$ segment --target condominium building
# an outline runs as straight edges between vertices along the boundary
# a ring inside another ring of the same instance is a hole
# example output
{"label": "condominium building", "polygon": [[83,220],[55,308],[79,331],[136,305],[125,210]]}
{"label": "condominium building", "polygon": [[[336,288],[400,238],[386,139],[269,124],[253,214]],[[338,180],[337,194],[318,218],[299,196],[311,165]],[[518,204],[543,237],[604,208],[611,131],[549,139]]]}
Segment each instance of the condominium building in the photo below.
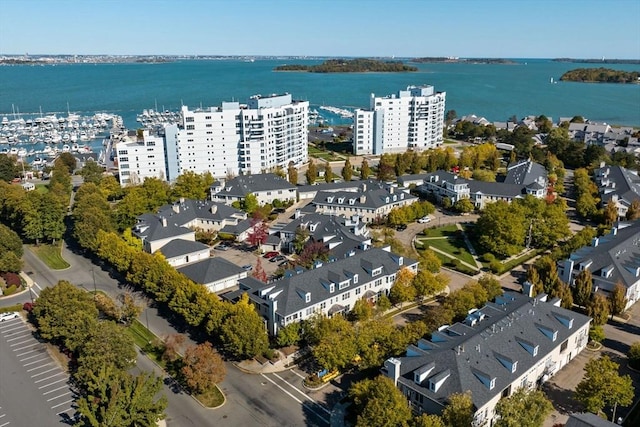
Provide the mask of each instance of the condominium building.
{"label": "condominium building", "polygon": [[209,172],[215,177],[244,174],[255,174],[281,167],[286,169],[291,161],[297,167],[308,160],[308,117],[309,103],[305,101],[295,101],[289,93],[278,95],[252,96],[245,105],[235,102],[223,102],[220,106],[190,110],[187,105],[181,108],[181,122],[174,124],[165,124],[152,135],[149,130],[134,132],[115,145],[117,154],[121,185],[136,184],[148,177],[156,177],[172,181],[185,171],[200,173]]}
{"label": "condominium building", "polygon": [[432,148],[442,145],[446,92],[435,92],[433,86],[409,86],[407,89],[386,97],[376,97],[371,93],[369,110],[356,109],[354,119],[354,153],[358,155],[367,154],[381,154],[391,152],[403,152],[408,149],[421,150]]}
{"label": "condominium building", "polygon": [[115,144],[115,148],[118,170],[119,168],[119,179],[120,185],[125,186],[131,184],[135,185],[143,182],[145,178],[158,178],[162,180],[166,179],[166,173],[165,150],[164,141],[161,135],[151,133],[147,130],[140,130],[138,131],[129,131],[127,135],[122,137],[121,141]]}
{"label": "condominium building", "polygon": [[182,107],[182,124],[166,127],[168,160],[173,157],[175,161],[168,161],[168,179],[172,180],[184,171],[192,171],[198,173],[209,172],[215,177],[243,174],[253,174],[271,170],[279,166],[285,168],[292,162],[297,165],[307,162],[308,122],[309,103],[305,101],[293,101],[290,94],[264,96],[258,95],[252,96],[247,104],[236,102],[223,102],[219,107],[191,110],[186,106]]}

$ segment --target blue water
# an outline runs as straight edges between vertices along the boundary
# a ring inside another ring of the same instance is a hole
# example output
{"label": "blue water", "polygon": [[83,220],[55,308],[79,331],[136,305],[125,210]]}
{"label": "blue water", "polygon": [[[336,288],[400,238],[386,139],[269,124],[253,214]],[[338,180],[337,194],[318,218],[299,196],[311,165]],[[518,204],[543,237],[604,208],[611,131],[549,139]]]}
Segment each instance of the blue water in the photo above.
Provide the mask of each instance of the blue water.
{"label": "blue water", "polygon": [[[615,124],[640,125],[640,85],[559,82],[550,85],[550,77],[557,81],[565,71],[575,68],[597,66],[592,64],[555,63],[549,60],[522,59],[515,65],[467,64],[418,64],[419,72],[410,73],[316,74],[272,71],[275,66],[286,63],[316,63],[320,61],[278,60],[258,60],[252,63],[232,60],[210,61],[189,60],[158,64],[74,64],[50,66],[0,66],[0,114],[47,112],[66,112],[68,107],[73,112],[87,115],[100,111],[122,115],[127,127],[134,128],[138,125],[134,118],[144,109],[177,110],[183,104],[191,107],[219,105],[221,101],[236,99],[243,102],[251,95],[289,92],[297,99],[308,100],[313,105],[328,105],[340,107],[368,107],[370,93],[382,96],[394,93],[409,85],[431,84],[438,91],[447,91],[447,110],[455,109],[459,116],[472,113],[494,121],[503,121],[515,114],[519,116],[544,114],[550,117],[581,115],[589,119]],[[604,65],[610,68],[632,71],[640,67],[636,65]]]}

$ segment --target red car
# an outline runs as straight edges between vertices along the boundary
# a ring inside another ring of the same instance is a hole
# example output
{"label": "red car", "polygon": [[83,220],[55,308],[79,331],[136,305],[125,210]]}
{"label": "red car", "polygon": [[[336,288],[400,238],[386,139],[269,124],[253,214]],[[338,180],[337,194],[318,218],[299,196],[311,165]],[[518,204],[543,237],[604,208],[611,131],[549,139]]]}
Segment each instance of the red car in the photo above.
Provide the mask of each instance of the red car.
{"label": "red car", "polygon": [[269,259],[279,255],[279,253],[275,251],[269,251],[271,252],[267,252],[264,256],[264,258]]}

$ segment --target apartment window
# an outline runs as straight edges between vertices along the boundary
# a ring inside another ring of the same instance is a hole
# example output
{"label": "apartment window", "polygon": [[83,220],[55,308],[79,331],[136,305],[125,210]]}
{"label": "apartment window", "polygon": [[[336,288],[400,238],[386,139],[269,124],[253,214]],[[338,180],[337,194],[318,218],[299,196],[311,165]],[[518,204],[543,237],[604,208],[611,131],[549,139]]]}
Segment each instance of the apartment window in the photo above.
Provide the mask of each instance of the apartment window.
{"label": "apartment window", "polygon": [[350,292],[347,292],[342,295],[342,301],[344,301],[350,298]]}
{"label": "apartment window", "polygon": [[122,150],[118,151],[118,154],[121,155],[127,155],[128,153],[128,151],[126,150]]}
{"label": "apartment window", "polygon": [[193,125],[187,125],[186,129],[189,130],[194,130],[195,128],[195,126]]}
{"label": "apartment window", "polygon": [[122,162],[127,162],[129,161],[128,157],[120,157],[119,161]]}
{"label": "apartment window", "polygon": [[561,353],[565,352],[567,350],[568,344],[568,340],[566,340],[561,344],[560,351]]}
{"label": "apartment window", "polygon": [[194,117],[185,117],[185,122],[194,122]]}

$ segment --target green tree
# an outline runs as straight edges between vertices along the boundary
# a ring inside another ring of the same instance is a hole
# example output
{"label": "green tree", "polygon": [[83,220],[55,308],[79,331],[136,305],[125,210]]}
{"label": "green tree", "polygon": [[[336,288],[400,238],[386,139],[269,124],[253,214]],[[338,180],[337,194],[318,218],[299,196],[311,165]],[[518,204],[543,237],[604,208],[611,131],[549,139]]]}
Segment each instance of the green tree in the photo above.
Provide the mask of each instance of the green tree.
{"label": "green tree", "polygon": [[615,421],[615,409],[616,405],[627,406],[633,402],[634,390],[631,379],[628,375],[620,376],[618,370],[620,366],[605,355],[598,359],[591,359],[585,366],[585,375],[582,380],[577,386],[574,395],[576,399],[585,405],[586,410],[597,414],[606,406],[614,406],[614,413],[613,418]]}
{"label": "green tree", "polygon": [[94,183],[99,185],[102,179],[104,173],[104,169],[97,162],[93,161],[87,161],[80,171],[80,175],[82,176],[85,183],[90,182]]}
{"label": "green tree", "polygon": [[542,390],[534,389],[520,388],[510,396],[499,401],[496,406],[496,413],[499,417],[493,425],[497,427],[542,427],[546,418],[553,411],[553,406]]}
{"label": "green tree", "polygon": [[497,201],[486,206],[479,218],[476,224],[476,231],[479,237],[479,244],[487,251],[502,256],[509,256],[517,254],[524,246],[527,229],[526,217],[524,210],[520,205],[514,204],[511,207],[506,201]]}
{"label": "green tree", "polygon": [[206,199],[210,188],[214,181],[214,180],[210,173],[198,174],[192,171],[185,171],[178,176],[173,187],[173,193],[174,197],[182,197],[190,199],[201,200]]}
{"label": "green tree", "polygon": [[351,312],[353,319],[357,321],[363,321],[367,320],[371,318],[373,314],[373,308],[371,303],[365,298],[359,298],[355,303]]}
{"label": "green tree", "polygon": [[380,313],[383,313],[391,309],[392,305],[389,299],[386,295],[382,295],[377,299],[376,304],[376,311]]}
{"label": "green tree", "polygon": [[17,164],[15,157],[4,154],[0,154],[0,179],[6,182],[10,182],[16,177],[20,174],[20,169]]}
{"label": "green tree", "polygon": [[345,182],[347,182],[351,181],[353,174],[353,169],[349,156],[345,161],[344,167],[342,169],[342,176]]}
{"label": "green tree", "polygon": [[362,381],[354,383],[349,390],[349,394],[354,403],[354,410],[357,415],[356,427],[368,427],[372,426],[381,427],[395,427],[406,426],[412,417],[412,413],[405,397],[394,384],[392,380],[384,376],[379,376],[374,379],[366,379]]}
{"label": "green tree", "polygon": [[630,366],[635,369],[639,369],[640,367],[640,341],[638,341],[631,345],[627,355],[629,362]]}
{"label": "green tree", "polygon": [[379,181],[389,181],[393,179],[395,170],[395,158],[392,154],[386,153],[381,156],[379,160],[376,178]]}
{"label": "green tree", "polygon": [[208,341],[198,345],[188,347],[182,360],[182,365],[181,372],[190,390],[196,393],[202,394],[214,389],[218,383],[222,381],[226,373],[225,365],[221,357]]}
{"label": "green tree", "polygon": [[293,345],[297,345],[301,339],[301,324],[298,322],[293,322],[283,327],[279,328],[276,338],[276,342],[279,347],[284,347]]}
{"label": "green tree", "polygon": [[585,268],[584,270],[580,271],[574,280],[574,301],[577,305],[582,306],[586,306],[591,297],[593,286],[592,275],[589,269]]}
{"label": "green tree", "polygon": [[396,273],[396,278],[393,285],[390,290],[389,297],[392,303],[396,304],[401,303],[415,299],[416,295],[416,290],[413,286],[412,283],[415,273],[406,267],[404,267]]}
{"label": "green tree", "polygon": [[61,166],[67,169],[69,175],[73,174],[76,168],[77,164],[77,160],[72,154],[67,152],[62,152],[55,161],[55,167]]}
{"label": "green tree", "polygon": [[324,170],[324,178],[326,183],[331,183],[333,180],[333,174],[331,166],[329,162],[328,161],[325,163]]}
{"label": "green tree", "polygon": [[252,214],[258,209],[259,205],[256,195],[252,193],[248,193],[245,197],[242,203],[242,209],[250,215]]}
{"label": "green tree", "polygon": [[496,182],[496,175],[493,171],[485,169],[474,169],[472,176],[473,179],[478,181],[491,182]]}
{"label": "green tree", "polygon": [[317,167],[314,161],[310,159],[305,175],[307,182],[310,185],[314,184],[318,174]]}
{"label": "green tree", "polygon": [[625,310],[627,304],[626,291],[626,287],[619,281],[614,287],[612,291],[608,296],[610,308],[611,316],[612,320],[614,315],[618,315],[622,314]]}
{"label": "green tree", "polygon": [[599,293],[594,293],[586,305],[586,310],[588,315],[593,319],[592,323],[595,325],[604,325],[606,322],[609,315],[609,303],[606,297]]}
{"label": "green tree", "polygon": [[99,372],[101,367],[106,365],[110,365],[119,370],[126,370],[130,368],[135,364],[136,352],[134,342],[130,335],[124,332],[124,327],[119,325],[112,321],[102,321],[93,323],[86,339],[78,349],[78,369],[75,376],[76,379],[86,380],[91,377],[91,373]]}
{"label": "green tree", "polygon": [[59,281],[55,286],[46,288],[41,292],[32,314],[35,320],[39,332],[42,337],[55,343],[62,344],[67,348],[74,352],[79,348],[84,345],[93,327],[97,320],[98,312],[92,297],[89,293],[77,288],[67,281]]}
{"label": "green tree", "polygon": [[478,279],[478,283],[484,288],[487,293],[487,300],[492,301],[498,296],[502,295],[503,291],[501,285],[499,281],[495,276],[488,274],[484,274]]}
{"label": "green tree", "polygon": [[544,291],[544,286],[542,281],[538,273],[538,271],[535,265],[531,265],[527,271],[527,280],[533,287],[534,291],[534,295],[538,295]]}
{"label": "green tree", "polygon": [[472,212],[475,208],[472,202],[467,198],[463,198],[458,200],[454,203],[453,208],[457,211],[463,213],[468,213]]}
{"label": "green tree", "polygon": [[420,416],[415,417],[413,421],[410,425],[413,427],[445,427],[444,423],[440,417],[436,415],[421,414]]}
{"label": "green tree", "polygon": [[591,324],[589,331],[589,340],[593,342],[599,343],[603,341],[606,337],[604,330],[604,328],[600,325]]}
{"label": "green tree", "polygon": [[573,306],[573,295],[570,286],[560,280],[558,280],[551,291],[550,295],[552,298],[556,297],[561,299],[561,307],[568,309],[571,309]]}
{"label": "green tree", "polygon": [[449,396],[448,403],[443,412],[442,417],[444,424],[448,427],[468,427],[472,425],[474,417],[474,411],[475,413],[473,402],[470,393],[455,393]]}
{"label": "green tree", "polygon": [[262,318],[255,310],[254,306],[249,301],[246,292],[237,303],[230,306],[228,315],[223,321],[220,332],[220,337],[227,351],[238,357],[246,357],[250,358],[263,353],[268,347],[268,339]]}
{"label": "green tree", "polygon": [[360,172],[360,178],[363,180],[367,180],[371,175],[371,170],[368,163],[368,161],[366,158],[362,160]]}
{"label": "green tree", "polygon": [[640,218],[640,199],[634,199],[628,209],[626,214],[626,218],[628,221],[632,221],[637,219]]}
{"label": "green tree", "polygon": [[22,265],[21,258],[23,254],[22,242],[18,234],[5,225],[0,223],[0,271],[20,272]]}
{"label": "green tree", "polygon": [[106,196],[110,200],[114,200],[122,197],[123,191],[119,183],[113,175],[105,175],[100,181],[99,185],[100,189]]}
{"label": "green tree", "polygon": [[426,307],[423,318],[421,319],[424,323],[426,327],[427,333],[431,333],[436,330],[440,327],[444,325],[448,325],[452,323],[453,319],[453,312],[450,310],[440,305],[430,305]]}
{"label": "green tree", "polygon": [[110,365],[104,365],[98,372],[94,372],[85,384],[85,390],[82,395],[77,401],[78,411],[82,416],[73,426],[80,427],[156,427],[158,420],[165,418],[164,410],[167,406],[167,400],[165,396],[157,397],[162,388],[162,379],[151,374],[142,374],[134,377],[127,373],[116,369]]}
{"label": "green tree", "polygon": [[413,279],[412,281],[412,285],[415,290],[416,296],[423,297],[436,295],[444,291],[449,282],[449,276],[442,273],[435,274],[428,270],[424,269],[420,269]]}
{"label": "green tree", "polygon": [[298,171],[293,162],[290,162],[288,166],[287,172],[288,180],[292,185],[296,186],[298,182]]}

